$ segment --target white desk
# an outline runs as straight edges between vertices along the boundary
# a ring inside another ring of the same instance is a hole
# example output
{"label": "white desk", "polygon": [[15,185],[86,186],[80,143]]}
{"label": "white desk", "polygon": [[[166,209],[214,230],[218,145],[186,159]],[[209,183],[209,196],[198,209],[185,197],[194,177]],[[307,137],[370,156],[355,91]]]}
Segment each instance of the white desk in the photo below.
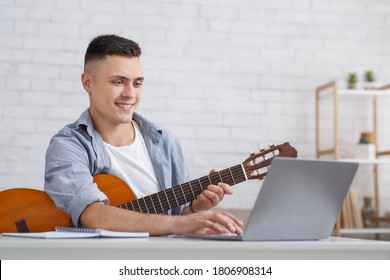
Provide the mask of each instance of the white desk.
{"label": "white desk", "polygon": [[136,259],[140,260],[161,259],[176,259],[193,260],[216,259],[222,260],[227,259],[284,259],[365,259],[390,259],[390,242],[331,237],[327,240],[315,241],[252,242],[232,241],[214,241],[167,237],[154,237],[142,239],[102,238],[80,239],[41,239],[6,237],[0,237],[0,259],[4,260],[33,259]]}

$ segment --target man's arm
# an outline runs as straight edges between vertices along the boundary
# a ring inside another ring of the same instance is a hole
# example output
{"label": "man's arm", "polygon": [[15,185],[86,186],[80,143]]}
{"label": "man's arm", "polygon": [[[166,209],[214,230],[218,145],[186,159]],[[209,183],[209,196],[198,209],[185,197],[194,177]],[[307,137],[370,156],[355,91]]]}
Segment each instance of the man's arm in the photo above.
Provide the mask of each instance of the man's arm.
{"label": "man's arm", "polygon": [[220,211],[202,211],[192,215],[176,216],[167,215],[147,214],[126,210],[112,206],[108,206],[101,202],[97,202],[89,205],[80,216],[80,222],[85,227],[103,228],[116,231],[143,231],[148,232],[154,236],[170,234],[200,233],[205,234],[209,234],[213,233],[217,234],[232,233],[242,234],[242,229],[243,223],[236,217],[226,212]]}

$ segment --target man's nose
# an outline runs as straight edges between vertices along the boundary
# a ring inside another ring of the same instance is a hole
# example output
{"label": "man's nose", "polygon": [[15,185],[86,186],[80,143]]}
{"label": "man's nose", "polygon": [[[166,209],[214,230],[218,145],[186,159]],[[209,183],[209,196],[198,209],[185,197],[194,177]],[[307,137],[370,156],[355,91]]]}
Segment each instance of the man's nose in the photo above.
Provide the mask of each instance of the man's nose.
{"label": "man's nose", "polygon": [[133,85],[131,84],[125,86],[123,92],[122,91],[122,96],[130,98],[134,98],[135,96],[135,89]]}

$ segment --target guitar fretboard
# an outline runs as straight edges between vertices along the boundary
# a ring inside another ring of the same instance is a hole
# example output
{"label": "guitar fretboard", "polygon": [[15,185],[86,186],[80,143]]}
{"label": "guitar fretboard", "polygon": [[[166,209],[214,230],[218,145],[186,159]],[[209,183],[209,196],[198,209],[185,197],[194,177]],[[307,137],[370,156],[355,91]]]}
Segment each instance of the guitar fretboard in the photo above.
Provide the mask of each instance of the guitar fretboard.
{"label": "guitar fretboard", "polygon": [[231,185],[237,184],[247,180],[247,177],[241,164],[237,165],[217,172],[185,183],[151,195],[118,206],[118,207],[129,210],[146,213],[158,214],[195,200],[198,195],[211,184],[217,184],[221,182]]}

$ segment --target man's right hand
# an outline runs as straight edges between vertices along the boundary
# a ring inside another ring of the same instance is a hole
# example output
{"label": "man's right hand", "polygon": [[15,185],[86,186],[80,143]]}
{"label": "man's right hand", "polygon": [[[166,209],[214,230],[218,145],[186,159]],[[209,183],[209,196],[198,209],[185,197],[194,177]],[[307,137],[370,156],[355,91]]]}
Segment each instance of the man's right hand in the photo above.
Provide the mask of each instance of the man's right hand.
{"label": "man's right hand", "polygon": [[179,235],[188,233],[205,234],[228,234],[235,233],[242,236],[243,230],[243,222],[239,219],[233,215],[225,211],[201,211],[190,215],[174,216],[175,220],[173,226],[173,233]]}

